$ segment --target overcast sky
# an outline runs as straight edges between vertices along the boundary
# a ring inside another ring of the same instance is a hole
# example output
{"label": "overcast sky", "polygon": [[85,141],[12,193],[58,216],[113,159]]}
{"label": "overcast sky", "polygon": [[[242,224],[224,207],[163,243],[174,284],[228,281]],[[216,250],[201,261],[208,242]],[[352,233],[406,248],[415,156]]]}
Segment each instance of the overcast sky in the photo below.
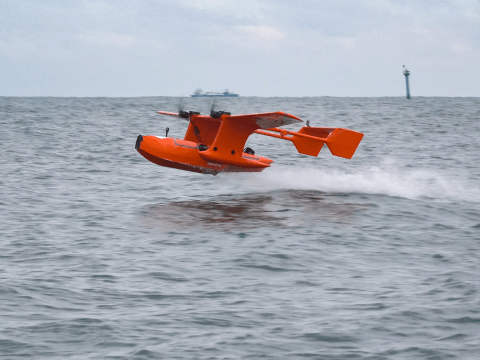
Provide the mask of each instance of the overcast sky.
{"label": "overcast sky", "polygon": [[410,71],[412,96],[480,96],[480,0],[421,0],[411,1],[381,0],[329,1],[271,0],[127,0],[0,0],[0,96],[171,96],[190,95],[197,87],[207,91],[221,91],[227,89],[245,96],[405,96],[405,82],[401,66],[405,64]]}

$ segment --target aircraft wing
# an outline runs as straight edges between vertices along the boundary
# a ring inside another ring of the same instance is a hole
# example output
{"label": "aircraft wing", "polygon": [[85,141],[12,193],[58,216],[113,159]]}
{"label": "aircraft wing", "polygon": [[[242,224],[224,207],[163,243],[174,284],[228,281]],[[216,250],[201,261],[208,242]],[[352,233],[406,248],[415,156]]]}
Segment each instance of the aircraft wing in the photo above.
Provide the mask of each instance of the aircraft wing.
{"label": "aircraft wing", "polygon": [[240,167],[265,167],[270,166],[254,160],[242,158],[243,149],[247,139],[255,130],[262,129],[268,129],[298,122],[302,122],[302,120],[292,115],[282,112],[267,113],[242,115],[222,115],[220,127],[214,140],[208,150],[200,152],[200,156],[206,160],[211,162],[227,164]]}
{"label": "aircraft wing", "polygon": [[267,129],[299,122],[303,122],[299,118],[284,112],[273,112],[271,113],[265,113],[242,115],[223,115],[220,127],[216,137],[211,147],[217,147],[219,152],[222,150],[230,153],[233,149],[236,153],[241,155],[247,139],[256,129]]}
{"label": "aircraft wing", "polygon": [[256,129],[267,129],[297,123],[304,121],[293,115],[283,112],[272,112],[270,113],[263,113],[243,115],[237,115],[229,116],[228,119],[238,124],[247,125],[251,126]]}

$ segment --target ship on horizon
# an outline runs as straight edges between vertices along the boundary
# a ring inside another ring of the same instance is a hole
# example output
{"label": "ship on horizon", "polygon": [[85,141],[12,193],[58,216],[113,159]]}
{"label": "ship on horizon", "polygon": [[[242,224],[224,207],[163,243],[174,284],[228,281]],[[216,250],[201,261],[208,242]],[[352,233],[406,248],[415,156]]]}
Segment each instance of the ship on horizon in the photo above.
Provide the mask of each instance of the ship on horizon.
{"label": "ship on horizon", "polygon": [[239,97],[239,95],[237,94],[231,93],[227,90],[226,90],[223,92],[207,92],[203,93],[202,89],[198,89],[190,96],[193,97]]}

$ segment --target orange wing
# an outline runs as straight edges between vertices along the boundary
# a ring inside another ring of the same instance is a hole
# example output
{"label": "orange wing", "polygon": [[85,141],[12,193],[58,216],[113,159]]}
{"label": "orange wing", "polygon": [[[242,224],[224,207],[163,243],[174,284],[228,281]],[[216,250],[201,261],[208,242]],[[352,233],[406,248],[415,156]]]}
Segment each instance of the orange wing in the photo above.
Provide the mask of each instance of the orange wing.
{"label": "orange wing", "polygon": [[226,151],[230,152],[233,150],[237,153],[241,153],[248,138],[256,129],[267,129],[275,127],[282,126],[294,123],[303,122],[300,118],[294,116],[283,112],[274,112],[272,113],[266,113],[242,115],[235,115],[231,116],[225,115],[222,116],[222,122],[216,137],[212,145],[213,147],[217,147],[217,151]]}
{"label": "orange wing", "polygon": [[243,149],[247,139],[256,129],[266,129],[301,122],[302,120],[292,115],[282,112],[274,112],[270,113],[266,113],[243,115],[222,115],[221,119],[221,123],[214,141],[208,150],[200,152],[200,156],[206,160],[213,162],[230,164],[235,166],[248,167],[265,167],[266,165],[255,160],[247,159],[242,157]]}

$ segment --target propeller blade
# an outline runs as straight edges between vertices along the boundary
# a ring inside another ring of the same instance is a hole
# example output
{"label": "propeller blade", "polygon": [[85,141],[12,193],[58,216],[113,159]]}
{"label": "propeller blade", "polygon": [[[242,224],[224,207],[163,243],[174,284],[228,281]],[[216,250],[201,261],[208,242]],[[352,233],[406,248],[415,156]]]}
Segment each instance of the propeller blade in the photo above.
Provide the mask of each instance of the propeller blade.
{"label": "propeller blade", "polygon": [[178,114],[182,113],[184,111],[184,107],[183,105],[184,99],[182,98],[181,97],[178,105]]}
{"label": "propeller blade", "polygon": [[214,111],[216,103],[216,97],[213,97],[212,100],[211,108],[210,111]]}
{"label": "propeller blade", "polygon": [[170,116],[184,119],[189,121],[192,116],[195,115],[200,115],[200,113],[199,112],[189,111],[184,111],[184,105],[183,107],[184,102],[184,98],[180,98],[178,105],[178,113],[169,112],[165,111],[158,111],[157,113],[161,114],[162,115]]}

